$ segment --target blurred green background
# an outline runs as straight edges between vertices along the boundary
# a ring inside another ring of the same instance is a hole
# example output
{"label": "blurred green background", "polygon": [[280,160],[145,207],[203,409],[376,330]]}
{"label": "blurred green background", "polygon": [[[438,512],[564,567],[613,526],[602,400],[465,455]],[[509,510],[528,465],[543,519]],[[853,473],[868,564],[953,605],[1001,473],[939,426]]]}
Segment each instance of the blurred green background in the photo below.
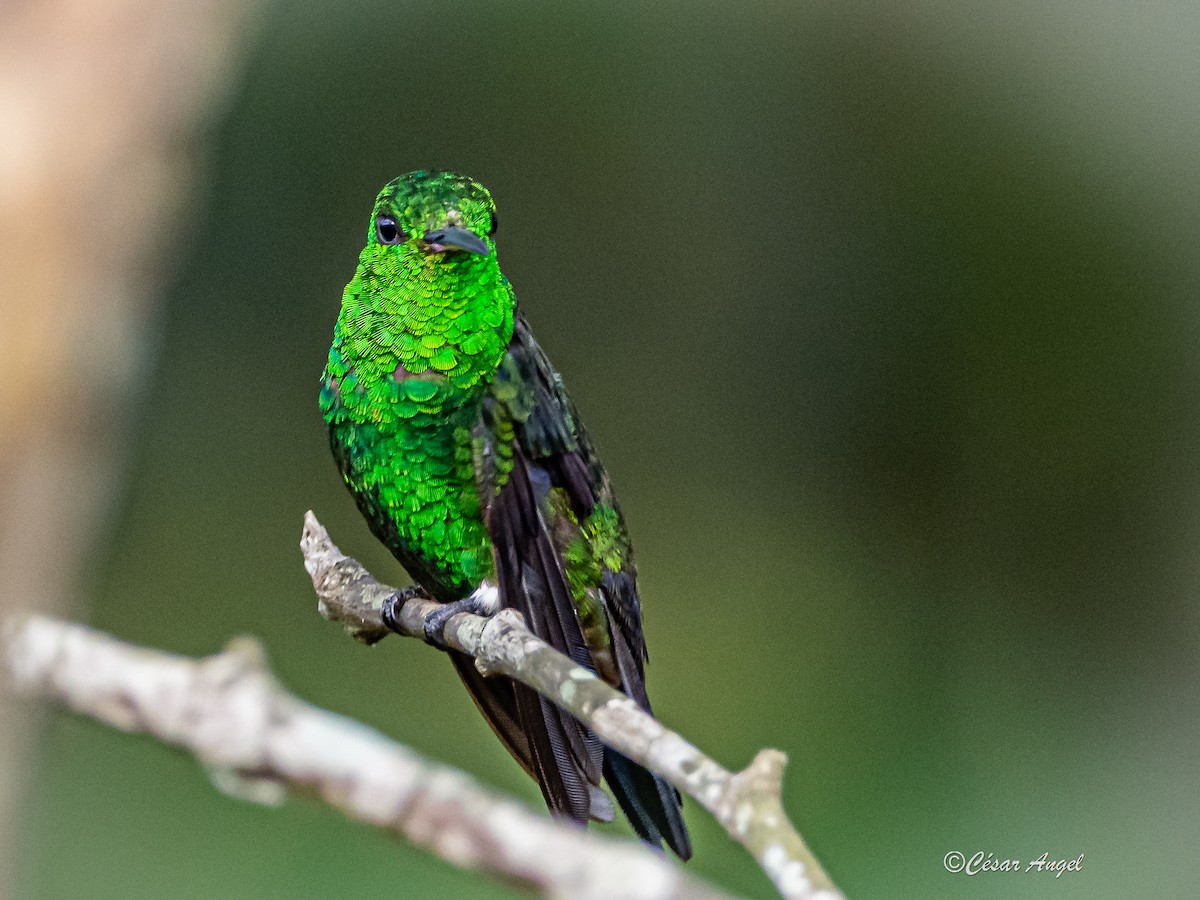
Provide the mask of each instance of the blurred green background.
{"label": "blurred green background", "polygon": [[[1200,13],[1193,4],[631,2],[309,3],[273,4],[233,101],[205,139],[205,174],[169,249],[172,272],[125,471],[124,497],[89,577],[92,622],[129,640],[204,655],[243,631],[261,636],[285,684],[314,702],[358,718],[537,806],[540,795],[491,735],[441,655],[410,640],[360,648],[319,617],[297,547],[303,511],[313,507],[341,546],[393,581],[400,570],[371,537],[335,474],[314,399],[342,288],[352,273],[378,187],[412,167],[453,167],[488,183],[500,207],[500,258],[542,343],[564,373],[617,484],[637,546],[652,657],[648,679],[659,715],[732,768],[766,745],[788,752],[787,808],[841,887],[852,897],[1192,897],[1200,789],[1198,618],[1197,237],[1200,233]],[[27,821],[21,889],[28,898],[510,897],[512,893],[300,800],[267,810],[220,796],[192,760],[152,743],[56,713],[45,729]],[[695,872],[750,897],[771,897],[770,883],[694,804]],[[1015,858],[1086,856],[1081,874],[950,876],[941,861],[950,849]]]}

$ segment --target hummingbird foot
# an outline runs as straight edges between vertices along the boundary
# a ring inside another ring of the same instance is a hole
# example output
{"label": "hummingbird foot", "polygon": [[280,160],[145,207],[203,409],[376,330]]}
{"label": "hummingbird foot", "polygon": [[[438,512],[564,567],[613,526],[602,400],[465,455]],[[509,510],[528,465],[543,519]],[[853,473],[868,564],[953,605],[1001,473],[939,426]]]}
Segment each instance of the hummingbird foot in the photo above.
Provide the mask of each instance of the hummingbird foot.
{"label": "hummingbird foot", "polygon": [[396,591],[383,602],[380,613],[383,624],[391,631],[398,634],[403,634],[399,619],[401,610],[408,601],[415,598],[430,599],[422,587],[414,585]]}
{"label": "hummingbird foot", "polygon": [[445,648],[444,631],[450,618],[461,612],[465,612],[486,617],[494,615],[499,609],[499,593],[496,586],[485,580],[468,597],[444,604],[426,617],[424,630],[426,643]]}

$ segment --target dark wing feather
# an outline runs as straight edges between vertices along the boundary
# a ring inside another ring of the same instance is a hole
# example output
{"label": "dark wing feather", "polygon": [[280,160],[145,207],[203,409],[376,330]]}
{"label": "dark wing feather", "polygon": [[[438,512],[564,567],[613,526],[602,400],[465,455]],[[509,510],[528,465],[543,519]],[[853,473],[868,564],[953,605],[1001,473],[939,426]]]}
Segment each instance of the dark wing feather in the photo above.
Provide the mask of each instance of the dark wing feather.
{"label": "dark wing feather", "polygon": [[[556,545],[550,490],[561,488],[577,521],[584,522],[599,503],[617,509],[611,485],[556,371],[532,336],[523,318],[518,314],[506,357],[499,370],[490,396],[484,401],[476,434],[476,471],[489,534],[492,540],[502,605],[519,609],[531,630],[582,666],[596,672],[597,667],[585,642],[564,566],[561,547]],[[509,681],[533,768],[550,809],[581,822],[598,813],[592,796],[603,772],[618,802],[641,837],[657,846],[663,839],[685,860],[691,853],[677,792],[657,777],[601,744],[576,720],[522,685]],[[605,608],[616,670],[615,684],[649,711],[643,667],[646,656],[633,562],[628,556],[618,572],[605,569],[598,593]]]}
{"label": "dark wing feather", "polygon": [[[530,629],[581,665],[591,665],[573,609],[559,559],[539,510],[540,504],[530,473],[531,466],[519,449],[514,449],[511,468],[506,483],[487,508],[488,525],[494,546],[501,603],[520,611]],[[557,813],[579,821],[587,821],[591,811],[591,787],[600,785],[603,751],[598,741],[578,721],[523,685],[511,681],[520,722],[527,739],[540,786],[549,807]]]}

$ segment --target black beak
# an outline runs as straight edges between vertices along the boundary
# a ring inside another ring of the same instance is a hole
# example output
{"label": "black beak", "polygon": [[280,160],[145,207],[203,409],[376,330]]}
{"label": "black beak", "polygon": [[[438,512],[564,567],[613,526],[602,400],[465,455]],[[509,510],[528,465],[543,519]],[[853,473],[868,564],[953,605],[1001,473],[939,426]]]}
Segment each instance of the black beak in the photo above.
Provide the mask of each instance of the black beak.
{"label": "black beak", "polygon": [[443,252],[449,250],[461,250],[484,256],[489,255],[489,247],[483,239],[468,229],[457,226],[450,226],[427,233],[422,241],[431,252]]}

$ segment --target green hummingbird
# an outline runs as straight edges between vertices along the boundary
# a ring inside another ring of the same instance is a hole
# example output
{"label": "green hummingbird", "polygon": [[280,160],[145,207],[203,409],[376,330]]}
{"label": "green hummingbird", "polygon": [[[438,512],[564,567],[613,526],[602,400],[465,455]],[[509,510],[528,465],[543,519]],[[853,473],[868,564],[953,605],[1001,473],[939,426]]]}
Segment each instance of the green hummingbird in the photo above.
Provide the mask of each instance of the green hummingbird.
{"label": "green hummingbird", "polygon": [[[535,634],[650,710],[643,669],[647,658],[631,546],[611,484],[559,375],[533,336],[495,256],[496,210],[488,189],[470,178],[444,171],[415,171],[390,182],[377,197],[355,275],[345,289],[319,397],[338,469],[370,527],[414,579],[415,587],[388,601],[385,622],[415,590],[444,604],[430,622],[426,638],[437,644],[448,617],[463,609],[486,615],[514,607]],[[666,844],[684,860],[692,854],[677,790],[601,742],[586,727],[532,690],[505,677],[481,677],[470,657],[448,651],[475,703],[512,756],[536,779],[551,813],[580,822],[612,819],[613,805],[600,786],[602,777],[639,836],[655,847]]]}

